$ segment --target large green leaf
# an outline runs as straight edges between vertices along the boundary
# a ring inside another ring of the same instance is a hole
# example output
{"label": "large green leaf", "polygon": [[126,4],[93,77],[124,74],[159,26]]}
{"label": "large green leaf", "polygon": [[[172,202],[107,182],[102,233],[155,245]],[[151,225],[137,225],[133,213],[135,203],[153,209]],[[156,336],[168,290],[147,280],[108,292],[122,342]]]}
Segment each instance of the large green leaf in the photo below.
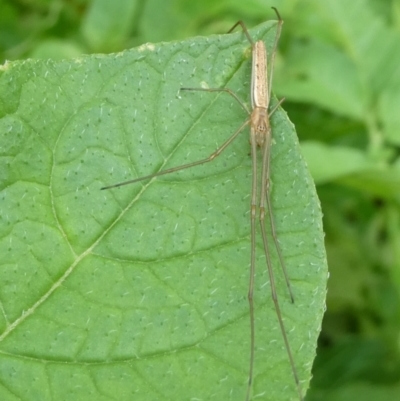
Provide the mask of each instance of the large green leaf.
{"label": "large green leaf", "polygon": [[[251,171],[247,130],[213,163],[119,189],[100,191],[103,186],[205,157],[232,134],[247,116],[238,103],[225,93],[179,92],[181,86],[229,87],[247,102],[250,75],[249,45],[241,32],[231,35],[196,38],[182,42],[147,45],[120,54],[91,56],[61,62],[41,61],[12,62],[3,66],[0,79],[1,117],[0,298],[0,400],[211,400],[243,400],[245,396],[249,354],[249,315],[247,297],[250,251],[249,194]],[[302,158],[292,123],[280,109],[272,117],[274,141],[272,148],[272,195],[277,230],[297,302],[290,303],[274,250],[273,257],[282,312],[304,393],[307,387],[323,312],[327,273],[319,204],[312,181]],[[258,240],[255,301],[256,305],[256,349],[254,398],[275,401],[299,399],[271,299],[262,245]],[[257,38],[264,38],[270,49],[277,25],[271,21],[250,32]]]}

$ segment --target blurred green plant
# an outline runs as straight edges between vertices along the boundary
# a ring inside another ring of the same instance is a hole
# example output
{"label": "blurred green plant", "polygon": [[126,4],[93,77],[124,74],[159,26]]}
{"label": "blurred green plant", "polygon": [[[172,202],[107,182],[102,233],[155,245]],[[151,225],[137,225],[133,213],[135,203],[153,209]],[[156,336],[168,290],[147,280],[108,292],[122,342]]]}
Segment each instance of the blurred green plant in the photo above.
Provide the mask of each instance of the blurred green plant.
{"label": "blurred green plant", "polygon": [[294,121],[302,142],[302,149],[317,184],[324,214],[324,225],[331,278],[328,284],[327,312],[325,317],[309,400],[356,400],[375,399],[396,400],[400,391],[400,354],[399,350],[400,316],[399,290],[400,286],[400,207],[400,162],[399,155],[400,133],[400,98],[398,89],[400,82],[400,36],[398,24],[399,1],[378,2],[363,0],[349,2],[337,0],[324,2],[310,1],[291,2],[287,9],[285,39],[281,46],[281,56],[274,87],[276,93],[287,98],[286,110]]}
{"label": "blurred green plant", "polygon": [[43,1],[2,1],[0,46],[3,58],[16,59],[25,57],[64,58],[83,53],[117,51],[149,41],[155,42],[186,38],[190,36],[225,32],[240,18],[251,27],[268,18],[269,6],[277,6],[285,21],[275,75],[274,91],[279,97],[286,96],[284,107],[295,124],[301,141],[302,149],[316,182],[324,214],[324,226],[331,277],[329,283],[327,307],[309,400],[397,400],[400,392],[400,304],[399,300],[400,278],[400,165],[399,161],[400,127],[400,69],[400,2],[396,0],[324,0],[241,1],[235,0],[193,2],[189,0],[118,1],[118,7],[109,7],[107,0]]}

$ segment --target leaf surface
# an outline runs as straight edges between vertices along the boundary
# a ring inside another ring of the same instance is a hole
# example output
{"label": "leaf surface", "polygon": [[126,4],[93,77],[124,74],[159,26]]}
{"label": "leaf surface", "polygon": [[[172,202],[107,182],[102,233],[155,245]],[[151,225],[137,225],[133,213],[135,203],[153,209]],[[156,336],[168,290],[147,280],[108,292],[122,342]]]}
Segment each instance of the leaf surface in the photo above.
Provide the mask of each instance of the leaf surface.
{"label": "leaf surface", "polygon": [[[215,162],[118,189],[100,191],[100,187],[206,157],[229,137],[247,117],[240,105],[225,93],[179,92],[179,87],[229,87],[248,104],[251,63],[249,45],[241,32],[230,35],[199,37],[182,42],[150,44],[118,54],[89,56],[61,62],[28,60],[3,65],[0,80],[1,133],[0,294],[0,400],[192,400],[197,399],[244,400],[248,376],[249,344],[249,315],[247,297],[250,254],[250,197],[251,167],[247,128]],[[308,385],[324,308],[327,275],[320,209],[313,182],[301,156],[294,128],[282,109],[272,116],[272,198],[276,227],[297,302],[291,305],[273,246],[271,250],[284,322],[304,391]],[[262,400],[297,400],[296,389],[271,298],[262,245],[258,239],[255,299],[256,309],[256,353],[253,397]],[[275,22],[270,22],[250,31],[254,38],[263,38],[270,50],[275,34]]]}

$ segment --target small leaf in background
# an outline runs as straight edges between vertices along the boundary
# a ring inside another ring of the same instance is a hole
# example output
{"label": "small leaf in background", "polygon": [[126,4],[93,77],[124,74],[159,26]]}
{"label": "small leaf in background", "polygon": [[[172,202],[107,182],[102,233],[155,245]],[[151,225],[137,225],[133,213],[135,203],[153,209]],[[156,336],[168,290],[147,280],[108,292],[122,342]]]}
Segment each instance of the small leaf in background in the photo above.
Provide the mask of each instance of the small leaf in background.
{"label": "small leaf in background", "polygon": [[95,0],[91,2],[90,7],[83,21],[82,28],[82,33],[92,52],[109,52],[122,47],[132,30],[134,17],[138,5],[136,0],[116,0],[111,2],[107,0]]}
{"label": "small leaf in background", "polygon": [[79,57],[83,52],[84,54],[84,49],[79,47],[76,43],[57,40],[53,39],[49,39],[41,42],[34,50],[31,57],[38,59],[46,59],[60,60],[70,58]]}
{"label": "small leaf in background", "polygon": [[347,175],[368,170],[373,166],[366,157],[364,153],[356,149],[340,147],[335,148],[326,146],[319,142],[309,141],[302,142],[302,153],[306,159],[314,180],[319,184],[331,181]]}

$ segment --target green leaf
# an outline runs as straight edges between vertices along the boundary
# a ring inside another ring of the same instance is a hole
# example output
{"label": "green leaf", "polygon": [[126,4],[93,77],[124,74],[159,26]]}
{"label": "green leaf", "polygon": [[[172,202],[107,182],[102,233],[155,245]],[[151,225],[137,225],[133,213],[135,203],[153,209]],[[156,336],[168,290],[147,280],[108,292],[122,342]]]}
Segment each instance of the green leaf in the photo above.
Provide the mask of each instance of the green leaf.
{"label": "green leaf", "polygon": [[31,55],[32,58],[37,58],[46,59],[50,57],[54,60],[55,59],[59,60],[76,57],[80,56],[84,51],[79,45],[71,41],[50,39],[46,39],[39,43],[37,45]]}
{"label": "green leaf", "polygon": [[116,2],[111,2],[107,0],[93,0],[90,5],[90,8],[82,24],[82,33],[90,47],[92,51],[108,51],[121,48],[128,36],[132,28],[132,21],[136,11],[137,5],[137,0],[119,0]]}
{"label": "green leaf", "polygon": [[363,152],[357,149],[348,147],[331,147],[315,141],[308,141],[306,142],[302,142],[301,149],[314,179],[318,184],[325,183],[330,181],[350,174],[362,172],[373,169],[375,164],[370,161]]}
{"label": "green leaf", "polygon": [[[357,72],[351,62],[343,55],[331,46],[315,40],[305,44],[300,43],[293,49],[286,62],[285,74],[277,74],[279,88],[279,92],[289,99],[297,101],[309,102],[339,114],[355,118],[361,119],[365,106],[361,95],[362,89],[357,76]],[[337,71],[346,71],[338,76]]]}
{"label": "green leaf", "polygon": [[340,115],[350,117],[365,124],[370,136],[380,135],[379,144],[386,140],[396,145],[400,143],[398,110],[400,106],[400,99],[397,88],[400,84],[400,72],[398,68],[400,53],[400,34],[386,24],[384,19],[376,11],[369,0],[355,0],[350,3],[345,0],[330,0],[319,2],[311,0],[297,4],[297,11],[302,13],[307,22],[301,19],[296,11],[296,25],[298,18],[300,28],[296,28],[296,38],[291,42],[281,68],[277,73],[277,92],[291,100],[311,103]]}
{"label": "green leaf", "polygon": [[[249,311],[247,299],[250,252],[250,198],[251,166],[247,130],[213,163],[114,190],[100,191],[100,187],[206,157],[229,137],[247,117],[240,105],[225,93],[179,92],[179,87],[229,87],[247,102],[249,98],[250,74],[249,44],[241,32],[230,35],[196,38],[181,42],[150,44],[120,54],[89,56],[61,62],[33,60],[5,64],[1,70],[0,89],[1,176],[0,251],[0,309],[0,399],[5,400],[178,400],[203,399],[244,400],[248,377],[249,351]],[[304,393],[307,389],[324,307],[327,274],[320,209],[313,182],[301,156],[294,129],[282,109],[272,115],[272,198],[276,227],[295,295],[295,304],[290,303],[275,251],[271,249],[282,313]],[[262,400],[298,400],[296,389],[271,298],[262,245],[258,238],[255,298],[256,348],[253,397]],[[254,38],[264,38],[270,50],[275,36],[275,22],[270,22],[250,31]]]}

